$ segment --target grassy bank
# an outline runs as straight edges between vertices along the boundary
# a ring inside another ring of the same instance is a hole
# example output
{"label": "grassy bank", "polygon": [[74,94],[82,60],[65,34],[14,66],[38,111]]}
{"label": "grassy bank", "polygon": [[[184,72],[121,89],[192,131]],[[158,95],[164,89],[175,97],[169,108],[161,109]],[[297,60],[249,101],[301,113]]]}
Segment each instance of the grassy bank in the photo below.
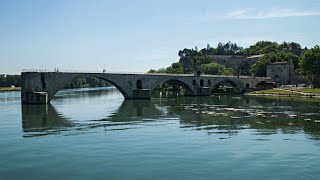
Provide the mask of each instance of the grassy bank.
{"label": "grassy bank", "polygon": [[294,96],[311,97],[320,97],[320,88],[287,88],[285,89],[276,88],[272,89],[268,89],[266,90],[254,91],[247,94],[249,95],[264,95],[281,96]]}
{"label": "grassy bank", "polygon": [[20,87],[0,87],[0,91],[20,91]]}
{"label": "grassy bank", "polygon": [[319,94],[320,96],[320,88],[290,88],[290,90],[293,90],[299,92],[306,93]]}

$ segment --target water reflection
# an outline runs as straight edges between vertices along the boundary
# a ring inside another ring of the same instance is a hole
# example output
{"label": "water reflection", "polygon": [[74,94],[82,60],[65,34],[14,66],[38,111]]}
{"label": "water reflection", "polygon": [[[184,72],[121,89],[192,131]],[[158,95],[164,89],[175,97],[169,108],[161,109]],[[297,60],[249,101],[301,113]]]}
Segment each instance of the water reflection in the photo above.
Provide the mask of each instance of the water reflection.
{"label": "water reflection", "polygon": [[169,107],[174,107],[171,110],[177,113],[181,118],[181,128],[185,128],[195,130],[205,130],[209,134],[225,134],[230,136],[235,135],[245,129],[253,130],[253,135],[269,135],[281,133],[284,134],[292,134],[304,132],[306,134],[311,134],[313,139],[319,139],[320,129],[320,123],[313,122],[320,117],[319,108],[319,102],[305,102],[299,105],[299,101],[291,99],[281,99],[250,97],[240,96],[236,97],[224,96],[219,96],[217,97],[205,98],[201,97],[195,98],[190,98],[189,102],[184,99],[178,99],[180,106],[174,106],[174,104],[169,104]]}
{"label": "water reflection", "polygon": [[24,133],[24,137],[29,137],[53,134],[59,133],[63,131],[73,131],[71,130],[81,131],[95,128],[99,127],[103,127],[107,130],[122,130],[136,128],[132,125],[139,125],[140,123],[153,121],[157,120],[157,117],[162,117],[163,111],[160,109],[155,107],[153,103],[149,100],[124,100],[118,109],[106,117],[101,118],[103,119],[82,121],[78,121],[75,119],[67,118],[63,115],[58,113],[54,107],[50,104],[42,105],[32,105],[26,104],[22,105],[22,126]]}
{"label": "water reflection", "polygon": [[[161,125],[161,123],[170,123],[176,120],[180,125],[180,130],[185,131],[203,131],[210,135],[215,135],[220,139],[226,139],[236,135],[247,130],[254,136],[264,136],[276,134],[289,134],[302,133],[310,135],[311,139],[320,140],[320,124],[313,121],[320,119],[319,106],[319,101],[302,101],[290,99],[248,97],[242,96],[217,96],[215,97],[190,97],[168,98],[163,99],[157,98],[150,100],[124,100],[120,106],[100,119],[92,119],[85,121],[78,121],[72,118],[66,118],[63,114],[59,114],[57,110],[51,104],[43,105],[22,105],[22,126],[25,137],[32,137],[42,135],[57,134],[63,132],[80,133],[84,133],[96,128],[102,128],[107,131],[134,129],[152,125]],[[103,93],[97,94],[90,92],[85,96],[107,96]],[[258,138],[258,140],[269,140],[265,138]]]}
{"label": "water reflection", "polygon": [[23,104],[22,107],[22,126],[23,130],[26,134],[25,133],[25,137],[32,136],[37,136],[49,134],[53,134],[58,133],[64,130],[64,128],[73,127],[74,125],[75,124],[65,118],[61,115],[57,113],[55,109],[51,104],[39,105],[27,104],[29,105]]}

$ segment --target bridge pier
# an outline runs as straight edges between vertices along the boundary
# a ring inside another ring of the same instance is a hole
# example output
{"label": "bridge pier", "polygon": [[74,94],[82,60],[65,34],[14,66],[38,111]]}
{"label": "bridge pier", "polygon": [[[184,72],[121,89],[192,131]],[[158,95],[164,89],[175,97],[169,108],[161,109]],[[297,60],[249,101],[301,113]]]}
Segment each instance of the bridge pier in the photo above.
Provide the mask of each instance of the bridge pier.
{"label": "bridge pier", "polygon": [[43,75],[39,73],[22,73],[21,76],[21,99],[22,103],[33,104],[45,104],[49,102],[49,95],[47,91],[45,90],[46,88],[46,84],[44,81],[44,75]]}
{"label": "bridge pier", "polygon": [[21,95],[22,103],[27,104],[45,104],[49,102],[48,97],[48,93],[46,92],[25,92],[21,93]]}
{"label": "bridge pier", "polygon": [[149,89],[135,89],[137,90],[133,90],[132,97],[127,97],[127,99],[150,99],[151,97],[151,90]]}
{"label": "bridge pier", "polygon": [[210,95],[211,90],[210,87],[201,87],[197,88],[197,90],[196,95],[199,96],[210,96],[211,94]]}

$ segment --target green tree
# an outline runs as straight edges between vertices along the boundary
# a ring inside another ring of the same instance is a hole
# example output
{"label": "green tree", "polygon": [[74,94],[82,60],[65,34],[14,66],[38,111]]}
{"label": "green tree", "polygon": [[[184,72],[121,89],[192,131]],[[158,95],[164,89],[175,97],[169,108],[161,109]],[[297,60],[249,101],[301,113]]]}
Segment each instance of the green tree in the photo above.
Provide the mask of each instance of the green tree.
{"label": "green tree", "polygon": [[185,49],[179,51],[178,54],[180,57],[185,56],[194,56],[198,54],[198,52],[196,50],[190,49],[185,48]]}
{"label": "green tree", "polygon": [[65,88],[80,88],[85,87],[86,83],[86,81],[83,77],[80,77],[73,79],[70,83],[66,84]]}
{"label": "green tree", "polygon": [[157,70],[153,69],[151,69],[147,72],[150,73],[166,73],[166,68],[161,68]]}
{"label": "green tree", "polygon": [[198,61],[200,64],[207,64],[211,62],[211,58],[207,55],[197,55],[193,57],[192,58],[193,63],[193,67],[195,66]]}
{"label": "green tree", "polygon": [[98,78],[94,77],[90,77],[86,80],[90,87],[95,87],[99,86],[99,82],[100,80]]}
{"label": "green tree", "polygon": [[166,73],[173,74],[183,74],[183,67],[181,63],[177,62],[178,63],[172,63],[172,65],[166,69]]}
{"label": "green tree", "polygon": [[314,86],[315,87],[320,87],[320,48],[318,45],[304,53],[304,54],[301,61],[301,70],[304,75],[308,77]]}
{"label": "green tree", "polygon": [[301,45],[299,43],[293,42],[284,42],[279,45],[279,50],[285,52],[290,52],[298,56],[300,56],[301,52],[302,48],[301,50]]}
{"label": "green tree", "polygon": [[5,87],[6,85],[6,79],[5,74],[0,74],[0,87]]}
{"label": "green tree", "polygon": [[256,43],[248,48],[245,49],[244,52],[245,55],[258,55],[262,54],[278,52],[279,50],[279,44],[277,42],[265,41],[260,41]]}
{"label": "green tree", "polygon": [[205,74],[220,75],[231,75],[233,74],[233,70],[230,68],[226,68],[225,66],[215,63],[210,63],[208,64],[203,64],[202,66],[204,70]]}

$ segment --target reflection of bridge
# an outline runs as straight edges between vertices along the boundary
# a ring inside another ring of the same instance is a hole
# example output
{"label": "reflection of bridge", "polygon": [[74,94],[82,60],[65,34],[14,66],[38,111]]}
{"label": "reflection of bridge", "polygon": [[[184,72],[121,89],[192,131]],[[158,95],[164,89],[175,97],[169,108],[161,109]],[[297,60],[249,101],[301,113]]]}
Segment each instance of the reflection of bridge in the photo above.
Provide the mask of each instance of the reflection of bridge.
{"label": "reflection of bridge", "polygon": [[119,73],[114,73],[106,72],[108,73],[94,72],[51,72],[35,70],[22,72],[22,82],[21,93],[22,103],[46,103],[50,101],[58,91],[64,87],[70,81],[77,77],[96,77],[107,81],[114,85],[123,95],[127,99],[149,99],[153,90],[162,83],[168,81],[178,81],[182,83],[185,89],[185,95],[194,96],[205,96],[210,95],[212,90],[221,82],[226,82],[232,86],[239,93],[244,92],[246,88],[253,88],[261,81],[268,79],[266,78],[261,78],[244,76],[227,76],[209,75],[177,74],[170,74],[126,73],[121,74]]}
{"label": "reflection of bridge", "polygon": [[[310,135],[313,140],[320,140],[320,128],[317,123],[306,122],[299,118],[290,118],[284,115],[279,122],[279,118],[274,118],[270,115],[265,118],[253,117],[249,118],[243,117],[235,119],[229,116],[245,115],[243,112],[233,111],[231,107],[237,107],[242,106],[252,108],[251,106],[258,107],[262,105],[269,107],[279,103],[278,106],[286,106],[291,104],[291,100],[277,101],[278,100],[254,97],[237,99],[227,98],[227,96],[221,96],[221,100],[217,101],[218,97],[207,98],[203,97],[192,98],[188,97],[180,97],[174,100],[165,99],[162,101],[155,99],[150,101],[136,100],[124,100],[120,106],[109,114],[95,119],[88,119],[84,122],[68,117],[64,114],[58,111],[50,104],[37,104],[33,105],[27,104],[22,105],[22,126],[25,137],[32,137],[44,135],[57,134],[63,132],[71,132],[84,133],[88,130],[95,128],[103,127],[108,130],[123,130],[130,129],[145,123],[148,124],[165,120],[171,121],[165,117],[171,118],[177,115],[179,122],[179,127],[192,130],[199,130],[207,132],[209,134],[222,134],[235,135],[240,131],[246,128],[254,129],[258,135],[259,132],[264,135],[282,133],[301,133],[301,130]],[[210,112],[217,112],[216,115],[201,113],[196,112]],[[282,109],[274,108],[274,112],[282,112]],[[221,112],[227,112],[228,116],[223,115]],[[216,109],[211,108],[216,106]]]}

